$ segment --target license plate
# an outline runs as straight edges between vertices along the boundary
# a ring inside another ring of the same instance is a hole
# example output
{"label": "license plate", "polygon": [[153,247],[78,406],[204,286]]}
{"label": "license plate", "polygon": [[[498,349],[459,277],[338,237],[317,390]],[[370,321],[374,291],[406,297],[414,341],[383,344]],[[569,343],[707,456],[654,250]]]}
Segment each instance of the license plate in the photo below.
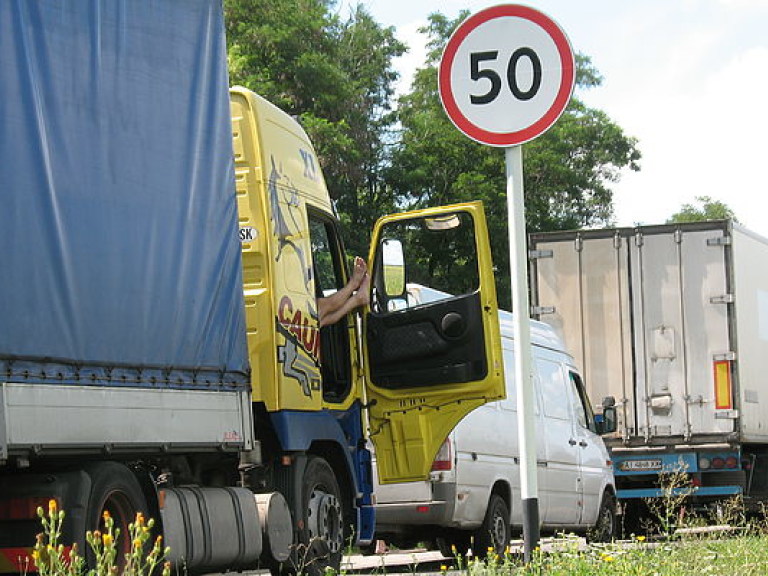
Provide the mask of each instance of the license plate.
{"label": "license plate", "polygon": [[660,471],[662,468],[662,459],[658,458],[659,459],[649,459],[627,460],[620,462],[618,465],[619,470],[626,472],[639,471]]}

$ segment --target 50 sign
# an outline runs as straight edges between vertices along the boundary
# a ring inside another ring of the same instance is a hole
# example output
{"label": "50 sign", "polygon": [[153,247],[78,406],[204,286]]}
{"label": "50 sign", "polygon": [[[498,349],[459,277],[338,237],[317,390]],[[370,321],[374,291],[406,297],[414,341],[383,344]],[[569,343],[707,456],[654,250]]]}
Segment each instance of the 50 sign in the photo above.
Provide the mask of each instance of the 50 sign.
{"label": "50 sign", "polygon": [[[542,69],[541,62],[536,52],[529,48],[523,47],[514,51],[509,61],[506,74],[509,88],[517,100],[529,100],[537,94],[541,84]],[[481,69],[480,65],[482,61],[496,60],[498,56],[498,51],[470,53],[471,79],[476,80],[487,77],[491,82],[491,88],[487,93],[480,96],[470,94],[470,103],[475,104],[489,104],[497,98],[502,88],[502,82],[497,71],[490,69]],[[518,84],[517,71],[517,65],[522,57],[529,58],[532,68],[532,80],[528,90],[522,90]]]}
{"label": "50 sign", "polygon": [[571,96],[575,78],[575,67],[573,53],[566,36],[556,23],[540,12],[526,6],[500,5],[479,12],[462,23],[448,41],[441,61],[439,73],[439,91],[445,109],[454,124],[469,137],[492,146],[514,146],[531,140],[549,128],[563,112]]}

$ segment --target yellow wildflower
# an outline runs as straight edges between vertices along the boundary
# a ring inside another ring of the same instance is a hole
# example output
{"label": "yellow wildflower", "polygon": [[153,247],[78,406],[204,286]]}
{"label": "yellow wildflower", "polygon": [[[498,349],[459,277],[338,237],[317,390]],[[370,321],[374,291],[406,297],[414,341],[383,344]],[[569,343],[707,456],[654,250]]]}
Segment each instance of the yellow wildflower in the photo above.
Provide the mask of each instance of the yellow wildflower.
{"label": "yellow wildflower", "polygon": [[646,540],[646,537],[642,535],[638,536],[636,538],[638,542],[642,542]]}
{"label": "yellow wildflower", "polygon": [[105,523],[111,518],[110,513],[108,510],[104,510],[103,515],[102,514]]}
{"label": "yellow wildflower", "polygon": [[102,541],[105,547],[111,546],[113,543],[113,536],[110,534],[104,534],[102,537]]}
{"label": "yellow wildflower", "polygon": [[52,515],[56,513],[57,509],[57,503],[55,499],[50,499],[48,503],[48,507],[49,515]]}

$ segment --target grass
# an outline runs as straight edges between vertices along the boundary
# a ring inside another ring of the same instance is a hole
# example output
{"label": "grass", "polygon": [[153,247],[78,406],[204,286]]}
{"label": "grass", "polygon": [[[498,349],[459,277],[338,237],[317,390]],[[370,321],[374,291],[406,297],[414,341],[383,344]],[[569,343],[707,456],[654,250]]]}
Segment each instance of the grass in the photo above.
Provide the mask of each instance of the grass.
{"label": "grass", "polygon": [[576,539],[553,552],[536,552],[531,562],[525,566],[518,555],[509,555],[484,561],[476,560],[458,561],[453,565],[443,565],[443,572],[457,570],[471,576],[545,575],[647,575],[660,576],[701,575],[762,575],[768,573],[768,534],[752,533],[736,538],[701,538],[651,543],[640,537],[631,541],[581,547]]}

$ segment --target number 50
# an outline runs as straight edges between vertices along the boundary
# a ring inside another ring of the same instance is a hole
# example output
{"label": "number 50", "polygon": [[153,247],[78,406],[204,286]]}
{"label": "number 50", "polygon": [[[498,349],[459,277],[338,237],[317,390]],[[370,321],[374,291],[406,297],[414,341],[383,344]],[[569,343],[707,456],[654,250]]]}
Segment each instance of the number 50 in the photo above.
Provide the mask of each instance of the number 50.
{"label": "number 50", "polygon": [[[527,47],[521,47],[514,51],[507,66],[507,84],[515,98],[523,101],[532,99],[537,93],[541,85],[542,73],[541,62],[535,51]],[[489,104],[497,98],[502,88],[502,81],[498,73],[492,69],[480,69],[481,62],[496,60],[498,56],[498,51],[470,53],[470,72],[472,80],[488,79],[491,84],[490,89],[485,94],[477,95],[470,95],[471,104]],[[531,86],[525,91],[520,89],[517,80],[517,66],[522,57],[528,58],[532,65],[533,75]]]}

